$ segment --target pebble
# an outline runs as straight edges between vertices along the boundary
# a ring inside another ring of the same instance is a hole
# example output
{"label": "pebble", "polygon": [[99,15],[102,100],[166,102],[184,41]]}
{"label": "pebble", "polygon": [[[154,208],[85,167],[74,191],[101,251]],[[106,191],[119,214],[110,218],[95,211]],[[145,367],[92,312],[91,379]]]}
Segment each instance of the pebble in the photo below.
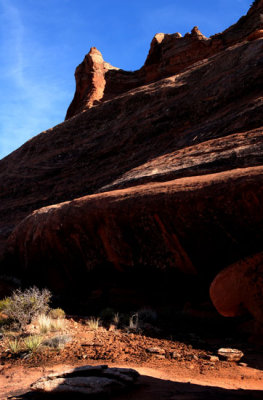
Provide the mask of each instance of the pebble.
{"label": "pebble", "polygon": [[213,356],[212,354],[210,357],[209,355],[209,360],[212,362],[218,362],[219,361],[219,357],[217,356]]}
{"label": "pebble", "polygon": [[245,363],[240,362],[242,363],[239,363],[239,366],[243,367],[247,367],[249,365]]}
{"label": "pebble", "polygon": [[150,353],[155,354],[165,355],[165,350],[158,347],[149,347],[151,348],[147,348],[146,351]]}

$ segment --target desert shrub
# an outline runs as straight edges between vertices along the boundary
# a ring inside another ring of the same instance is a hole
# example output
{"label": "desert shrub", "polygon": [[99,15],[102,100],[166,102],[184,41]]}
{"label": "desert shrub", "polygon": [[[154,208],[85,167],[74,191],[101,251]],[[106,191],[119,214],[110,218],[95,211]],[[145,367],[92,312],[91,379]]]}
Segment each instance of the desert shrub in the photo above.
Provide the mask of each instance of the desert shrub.
{"label": "desert shrub", "polygon": [[72,341],[72,337],[68,335],[62,335],[58,336],[55,336],[51,338],[46,340],[42,343],[43,345],[51,348],[60,349],[64,348],[65,344],[66,344]]}
{"label": "desert shrub", "polygon": [[34,335],[26,337],[23,341],[23,343],[25,350],[32,353],[37,351],[40,347],[43,341],[43,338],[40,336]]}
{"label": "desert shrub", "polygon": [[48,314],[49,317],[53,319],[61,319],[65,318],[65,314],[64,310],[60,308],[55,308],[57,309],[51,309]]}
{"label": "desert shrub", "polygon": [[59,331],[64,329],[65,327],[65,320],[61,318],[57,319],[52,319],[49,315],[41,314],[37,317],[36,322],[37,324],[40,332],[41,334],[45,334],[51,331]]}
{"label": "desert shrub", "polygon": [[97,330],[99,327],[100,322],[100,318],[95,318],[93,317],[91,318],[86,321],[86,325],[91,329],[93,330]]}
{"label": "desert shrub", "polygon": [[3,311],[7,316],[9,318],[13,320],[18,324],[19,328],[24,329],[27,324],[31,323],[32,319],[41,313],[45,314],[49,308],[49,303],[51,298],[51,294],[49,290],[45,289],[41,290],[36,287],[33,287],[22,291],[19,289],[14,291],[8,303],[4,308]]}

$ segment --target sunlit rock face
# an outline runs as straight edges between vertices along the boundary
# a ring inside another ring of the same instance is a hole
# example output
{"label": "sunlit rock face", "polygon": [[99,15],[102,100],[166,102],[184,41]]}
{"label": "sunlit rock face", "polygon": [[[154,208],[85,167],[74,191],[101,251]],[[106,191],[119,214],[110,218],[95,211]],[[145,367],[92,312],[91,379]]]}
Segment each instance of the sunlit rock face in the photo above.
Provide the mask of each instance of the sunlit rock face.
{"label": "sunlit rock face", "polygon": [[[162,302],[182,304],[187,300],[197,301],[207,296],[211,282],[220,271],[235,263],[241,263],[244,258],[262,252],[263,216],[263,147],[262,122],[263,100],[263,74],[262,1],[256,1],[248,13],[229,29],[210,38],[204,37],[197,27],[183,37],[178,33],[168,35],[161,33],[154,36],[145,65],[138,71],[128,72],[109,66],[97,49],[92,48],[76,71],[76,93],[67,113],[65,122],[35,137],[0,162],[0,242],[2,275],[14,275],[24,281],[50,287],[56,293],[80,293],[94,303],[138,306],[150,303],[157,305]],[[247,306],[248,311],[257,319],[257,315]],[[223,309],[215,303],[221,313]]]}
{"label": "sunlit rock face", "polygon": [[113,67],[104,61],[100,52],[95,48],[91,48],[90,52],[86,55],[83,61],[77,68],[75,73],[76,83],[76,90],[74,98],[67,112],[66,119],[70,118],[75,115],[102,102],[113,98],[132,89],[157,81],[166,77],[175,75],[185,70],[195,63],[227,49],[229,47],[246,40],[255,40],[263,36],[263,10],[262,1],[254,3],[246,16],[241,18],[237,23],[225,31],[208,38],[203,35],[197,27],[194,27],[191,32],[182,37],[181,33],[170,34],[158,33],[152,40],[149,53],[144,65],[141,69],[133,72],[126,71]]}

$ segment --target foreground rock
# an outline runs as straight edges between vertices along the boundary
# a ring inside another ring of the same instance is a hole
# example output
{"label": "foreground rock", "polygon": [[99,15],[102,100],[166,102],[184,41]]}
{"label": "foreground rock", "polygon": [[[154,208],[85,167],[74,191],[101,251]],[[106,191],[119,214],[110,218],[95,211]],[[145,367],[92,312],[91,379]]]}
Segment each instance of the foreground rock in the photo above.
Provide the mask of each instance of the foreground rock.
{"label": "foreground rock", "polygon": [[111,395],[128,390],[130,390],[135,383],[139,375],[136,370],[121,368],[109,368],[105,365],[93,367],[94,366],[89,366],[81,367],[56,374],[52,374],[46,377],[41,378],[31,385],[31,390],[38,392],[50,393],[79,394],[83,394],[89,397]]}

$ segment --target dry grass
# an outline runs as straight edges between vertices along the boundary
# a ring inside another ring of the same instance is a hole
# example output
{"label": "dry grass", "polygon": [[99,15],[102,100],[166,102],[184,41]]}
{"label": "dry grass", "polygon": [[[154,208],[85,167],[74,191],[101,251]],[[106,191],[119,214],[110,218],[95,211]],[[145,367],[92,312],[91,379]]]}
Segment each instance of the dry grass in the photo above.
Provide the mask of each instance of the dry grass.
{"label": "dry grass", "polygon": [[91,329],[94,330],[98,330],[100,322],[100,319],[99,318],[95,318],[94,317],[90,318],[90,319],[86,321],[86,325]]}
{"label": "dry grass", "polygon": [[113,318],[113,322],[116,326],[119,325],[120,321],[120,318],[119,313],[115,313]]}
{"label": "dry grass", "polygon": [[60,319],[62,318],[57,319],[53,319],[50,317],[46,315],[42,314],[43,315],[39,315],[37,319],[37,323],[39,330],[39,331],[41,334],[45,334],[52,331],[63,331],[65,328],[65,319]]}

